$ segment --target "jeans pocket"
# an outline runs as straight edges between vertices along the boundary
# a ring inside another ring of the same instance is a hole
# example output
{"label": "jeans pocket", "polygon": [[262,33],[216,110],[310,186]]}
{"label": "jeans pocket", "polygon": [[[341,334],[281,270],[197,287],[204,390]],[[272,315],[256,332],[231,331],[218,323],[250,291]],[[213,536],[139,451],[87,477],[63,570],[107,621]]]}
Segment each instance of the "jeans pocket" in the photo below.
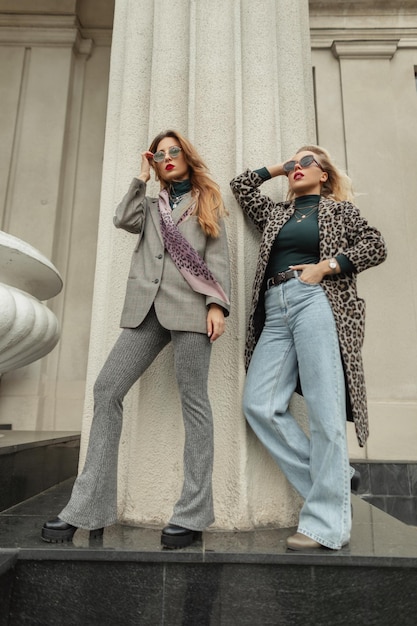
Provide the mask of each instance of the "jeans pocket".
{"label": "jeans pocket", "polygon": [[305,286],[308,288],[310,288],[321,287],[321,283],[308,283],[302,280],[301,277],[302,276],[297,276],[296,279],[300,284]]}

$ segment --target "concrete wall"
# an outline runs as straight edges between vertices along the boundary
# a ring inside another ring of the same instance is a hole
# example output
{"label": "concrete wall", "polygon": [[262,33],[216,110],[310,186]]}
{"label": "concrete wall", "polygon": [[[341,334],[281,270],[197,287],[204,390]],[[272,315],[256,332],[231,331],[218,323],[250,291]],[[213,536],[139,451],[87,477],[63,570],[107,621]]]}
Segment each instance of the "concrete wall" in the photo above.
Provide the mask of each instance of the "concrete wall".
{"label": "concrete wall", "polygon": [[417,158],[417,95],[415,74],[417,67],[417,5],[413,2],[320,2],[313,0],[310,4],[310,22],[316,101],[318,141],[328,148],[353,179],[359,206],[364,215],[381,229],[388,243],[389,257],[385,264],[358,277],[360,292],[367,302],[367,322],[364,354],[370,416],[370,439],[365,449],[359,450],[352,429],[349,429],[351,457],[387,460],[415,460],[417,456],[417,327],[416,319],[417,283],[412,271],[417,235],[417,178],[414,171]]}

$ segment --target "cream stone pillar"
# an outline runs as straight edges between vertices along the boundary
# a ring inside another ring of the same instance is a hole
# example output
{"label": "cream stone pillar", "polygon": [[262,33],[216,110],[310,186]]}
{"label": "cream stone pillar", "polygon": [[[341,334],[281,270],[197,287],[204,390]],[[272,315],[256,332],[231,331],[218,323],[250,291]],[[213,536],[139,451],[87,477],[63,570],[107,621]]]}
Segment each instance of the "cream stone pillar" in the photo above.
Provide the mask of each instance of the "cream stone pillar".
{"label": "cream stone pillar", "polygon": [[[257,237],[244,221],[229,189],[229,180],[246,167],[260,167],[290,156],[300,144],[314,140],[314,125],[307,0],[295,3],[291,0],[116,0],[96,277],[81,461],[85,455],[93,408],[92,387],[97,374],[119,332],[118,326],[131,254],[136,241],[134,236],[116,230],[112,223],[113,210],[126,191],[132,177],[139,172],[140,154],[159,130],[177,128],[195,143],[222,189],[230,215],[228,222],[233,280],[232,313],[227,322],[227,332],[213,347],[210,387],[215,420],[215,457],[214,486],[217,529],[249,528],[267,524],[286,526],[295,523],[298,503],[282,475],[247,428],[240,407],[244,379],[243,354],[249,300],[257,253]],[[119,482],[120,519],[129,524],[162,524],[168,520],[182,482],[183,427],[170,346],[158,358],[125,399],[125,418],[120,449]],[[278,198],[282,192],[278,181],[267,183],[267,191]],[[157,194],[156,184],[149,184],[149,194]]]}

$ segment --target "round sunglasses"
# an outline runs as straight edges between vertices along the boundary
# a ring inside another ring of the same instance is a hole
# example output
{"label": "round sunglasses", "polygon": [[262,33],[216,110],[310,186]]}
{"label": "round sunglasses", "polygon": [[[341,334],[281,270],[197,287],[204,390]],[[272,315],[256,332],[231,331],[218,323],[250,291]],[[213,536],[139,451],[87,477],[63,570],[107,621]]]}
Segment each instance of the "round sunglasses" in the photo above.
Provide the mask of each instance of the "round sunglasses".
{"label": "round sunglasses", "polygon": [[[182,150],[182,148],[178,146],[172,146],[168,149],[168,153],[171,158],[177,158]],[[166,152],[162,150],[160,150],[153,154],[153,160],[158,163],[163,161],[165,158]]]}
{"label": "round sunglasses", "polygon": [[299,164],[301,168],[305,168],[310,166],[314,164],[318,166],[323,172],[324,170],[320,163],[317,161],[313,155],[307,155],[303,157],[298,161],[294,160],[287,161],[283,165],[284,170],[287,174],[295,170],[296,165]]}

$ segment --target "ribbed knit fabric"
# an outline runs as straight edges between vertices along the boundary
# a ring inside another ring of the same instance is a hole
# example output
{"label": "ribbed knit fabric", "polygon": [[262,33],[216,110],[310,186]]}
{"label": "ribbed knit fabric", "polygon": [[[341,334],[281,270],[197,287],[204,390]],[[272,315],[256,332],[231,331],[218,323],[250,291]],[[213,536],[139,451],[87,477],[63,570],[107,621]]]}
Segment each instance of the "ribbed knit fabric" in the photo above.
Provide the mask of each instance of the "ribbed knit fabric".
{"label": "ribbed knit fabric", "polygon": [[163,347],[172,340],[173,344],[177,379],[181,397],[186,437],[184,452],[184,481],[181,496],[175,507],[172,522],[194,530],[202,530],[214,521],[212,495],[213,437],[212,414],[207,392],[207,384],[211,347],[208,337],[204,334],[165,330],[159,323],[153,307],[144,321],[138,328],[123,330],[100,373],[94,387],[94,412],[84,469],[75,481],[70,501],[58,516],[64,521],[78,527],[90,530],[107,526],[117,522],[117,478],[118,450],[122,426],[123,400],[128,391],[149,366]]}
{"label": "ribbed knit fabric", "polygon": [[208,396],[208,375],[211,346],[208,337],[199,333],[172,332],[176,375],[181,398],[185,432],[184,461],[184,479],[181,497],[175,505],[173,515],[170,522],[193,530],[202,530],[214,522],[212,491],[213,448],[213,422],[211,408]]}

